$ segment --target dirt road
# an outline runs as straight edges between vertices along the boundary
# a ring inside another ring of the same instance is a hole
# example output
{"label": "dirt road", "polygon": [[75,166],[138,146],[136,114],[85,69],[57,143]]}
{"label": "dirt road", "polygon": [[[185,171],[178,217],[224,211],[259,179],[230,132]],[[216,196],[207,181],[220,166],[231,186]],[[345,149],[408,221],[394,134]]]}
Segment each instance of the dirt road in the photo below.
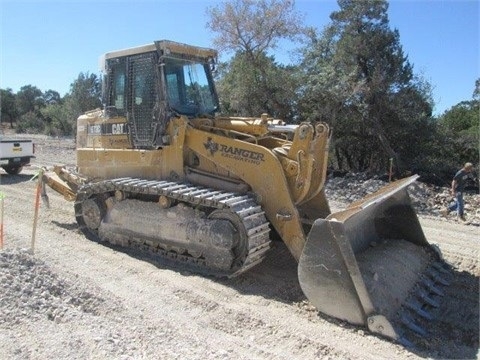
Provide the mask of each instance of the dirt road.
{"label": "dirt road", "polygon": [[[134,254],[87,240],[77,228],[72,205],[50,190],[50,209],[40,208],[34,256],[16,249],[31,247],[35,184],[30,180],[36,170],[32,166],[16,176],[1,175],[0,190],[4,195],[4,250],[0,252],[0,359],[320,359],[355,359],[478,358],[480,249],[479,228],[433,218],[420,218],[429,242],[438,244],[446,259],[455,269],[444,300],[436,311],[437,319],[425,324],[430,334],[416,340],[414,348],[408,348],[370,334],[365,330],[319,314],[307,301],[298,284],[295,262],[282,243],[277,243],[264,263],[235,279],[221,280],[198,276],[184,271],[176,271],[165,262],[153,263]],[[55,163],[75,163],[75,156],[72,141],[38,141],[36,165],[51,165]]]}

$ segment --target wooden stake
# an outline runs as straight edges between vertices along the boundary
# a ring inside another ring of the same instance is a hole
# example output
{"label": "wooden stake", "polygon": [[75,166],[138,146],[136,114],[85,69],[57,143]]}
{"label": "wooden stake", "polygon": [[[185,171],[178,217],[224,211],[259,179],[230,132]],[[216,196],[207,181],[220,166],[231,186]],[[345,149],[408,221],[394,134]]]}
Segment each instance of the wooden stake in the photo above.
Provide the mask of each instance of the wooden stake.
{"label": "wooden stake", "polygon": [[38,214],[40,202],[40,196],[42,188],[43,169],[39,171],[37,184],[35,198],[34,219],[33,224],[32,235],[31,248],[32,254],[34,253],[35,243]]}

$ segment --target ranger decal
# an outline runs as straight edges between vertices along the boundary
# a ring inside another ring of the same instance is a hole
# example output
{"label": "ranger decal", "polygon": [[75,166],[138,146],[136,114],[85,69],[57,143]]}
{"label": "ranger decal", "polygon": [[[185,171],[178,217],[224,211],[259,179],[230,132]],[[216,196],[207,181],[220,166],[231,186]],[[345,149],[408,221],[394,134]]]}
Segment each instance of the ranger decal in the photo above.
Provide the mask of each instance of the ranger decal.
{"label": "ranger decal", "polygon": [[249,150],[237,147],[217,143],[212,140],[212,138],[208,138],[207,142],[204,145],[205,149],[209,151],[212,156],[216,154],[214,153],[220,152],[221,156],[230,158],[239,161],[247,162],[248,163],[259,164],[264,161],[264,154],[262,153]]}

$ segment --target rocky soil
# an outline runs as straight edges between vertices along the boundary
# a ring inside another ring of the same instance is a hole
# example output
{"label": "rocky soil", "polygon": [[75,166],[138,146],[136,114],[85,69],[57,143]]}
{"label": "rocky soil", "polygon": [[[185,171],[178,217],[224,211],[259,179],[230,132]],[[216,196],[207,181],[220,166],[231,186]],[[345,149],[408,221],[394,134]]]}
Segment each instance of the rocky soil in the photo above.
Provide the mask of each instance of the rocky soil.
{"label": "rocky soil", "polygon": [[[438,246],[452,269],[448,279],[451,285],[444,288],[445,296],[432,312],[436,319],[421,322],[427,335],[411,337],[412,345],[401,345],[374,335],[362,328],[319,314],[305,297],[298,283],[295,262],[282,243],[276,242],[265,262],[235,279],[221,280],[176,270],[167,262],[152,262],[137,254],[87,240],[77,229],[72,204],[50,190],[50,210],[41,205],[35,235],[32,241],[36,181],[31,181],[39,167],[62,163],[75,164],[74,144],[72,140],[36,137],[37,159],[18,176],[10,176],[1,171],[0,190],[4,197],[3,226],[3,248],[0,252],[0,359],[292,359],[472,359],[479,358],[479,333],[480,219],[479,194],[466,195],[468,224],[457,222],[453,214],[446,218],[441,217],[439,212],[451,199],[447,188],[431,187],[418,182],[410,186],[409,190],[427,239]],[[330,178],[327,184],[327,194],[333,208],[337,210],[386,184],[379,179],[368,179],[361,174],[352,174],[342,178]]]}

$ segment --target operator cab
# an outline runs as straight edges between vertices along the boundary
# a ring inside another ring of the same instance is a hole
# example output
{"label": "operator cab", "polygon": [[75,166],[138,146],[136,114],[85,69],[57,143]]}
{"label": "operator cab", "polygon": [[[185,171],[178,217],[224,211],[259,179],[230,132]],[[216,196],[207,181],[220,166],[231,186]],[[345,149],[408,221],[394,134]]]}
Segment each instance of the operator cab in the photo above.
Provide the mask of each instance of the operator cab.
{"label": "operator cab", "polygon": [[218,100],[213,81],[212,72],[217,54],[214,50],[186,45],[170,41],[162,40],[152,44],[108,53],[102,58],[103,72],[103,101],[107,117],[126,117],[128,126],[129,135],[135,148],[157,148],[166,144],[163,135],[169,120],[173,116],[183,115],[188,117],[207,116],[213,116],[219,107]]}

